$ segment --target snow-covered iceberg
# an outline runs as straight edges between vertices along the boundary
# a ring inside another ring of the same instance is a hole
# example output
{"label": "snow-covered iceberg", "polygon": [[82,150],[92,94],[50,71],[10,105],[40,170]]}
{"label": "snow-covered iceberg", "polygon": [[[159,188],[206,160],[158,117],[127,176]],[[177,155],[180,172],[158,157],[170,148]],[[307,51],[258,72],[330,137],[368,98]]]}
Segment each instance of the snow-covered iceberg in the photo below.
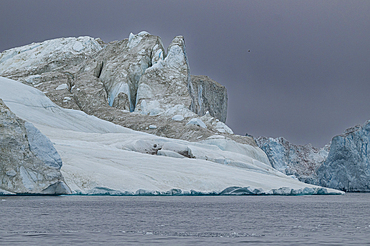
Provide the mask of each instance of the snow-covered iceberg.
{"label": "snow-covered iceberg", "polygon": [[236,194],[271,194],[288,195],[311,194],[343,194],[339,191],[307,184],[287,176],[272,168],[266,156],[262,150],[254,146],[238,143],[223,136],[213,136],[199,142],[190,142],[183,140],[165,138],[131,130],[72,109],[64,109],[51,102],[43,93],[36,89],[16,81],[0,77],[0,97],[9,108],[19,117],[31,123],[52,141],[63,162],[61,170],[65,181],[74,194],[146,195],[215,194],[231,195]]}

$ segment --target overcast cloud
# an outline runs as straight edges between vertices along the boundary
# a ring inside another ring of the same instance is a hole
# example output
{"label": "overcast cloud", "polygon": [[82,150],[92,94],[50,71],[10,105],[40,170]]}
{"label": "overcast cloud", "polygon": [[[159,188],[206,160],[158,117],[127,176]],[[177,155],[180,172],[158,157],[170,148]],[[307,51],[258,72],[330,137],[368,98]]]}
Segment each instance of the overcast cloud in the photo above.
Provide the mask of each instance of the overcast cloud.
{"label": "overcast cloud", "polygon": [[229,1],[108,1],[83,0],[71,1],[60,1],[48,0],[42,1],[0,0],[0,51],[14,47],[59,37],[82,36],[100,37],[105,42],[127,38],[131,32],[136,33],[145,30],[161,37],[166,47],[175,35],[183,35],[185,38],[191,73],[195,75],[207,75],[227,87],[229,99],[228,116],[227,123],[236,133],[277,137],[282,136],[296,144],[304,144],[311,143],[315,146],[320,147],[329,142],[334,135],[341,134],[346,128],[363,123],[370,118],[370,13],[370,1],[314,1],[287,1]]}

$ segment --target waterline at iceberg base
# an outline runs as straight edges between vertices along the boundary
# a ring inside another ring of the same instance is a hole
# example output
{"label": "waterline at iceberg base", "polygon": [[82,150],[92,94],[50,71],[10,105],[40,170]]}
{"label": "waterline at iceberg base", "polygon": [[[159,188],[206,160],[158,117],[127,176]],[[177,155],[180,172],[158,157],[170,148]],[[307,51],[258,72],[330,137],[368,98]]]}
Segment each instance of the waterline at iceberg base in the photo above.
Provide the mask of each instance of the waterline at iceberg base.
{"label": "waterline at iceberg base", "polygon": [[317,187],[300,189],[296,190],[288,187],[283,187],[278,189],[274,189],[267,191],[260,189],[254,189],[250,187],[229,187],[225,189],[220,192],[215,191],[211,192],[201,192],[193,190],[187,191],[183,191],[180,189],[172,189],[166,192],[143,190],[145,189],[140,189],[135,192],[129,192],[127,191],[123,192],[110,189],[102,187],[95,187],[94,189],[87,191],[87,193],[76,192],[71,195],[95,195],[100,196],[104,195],[113,196],[222,196],[253,195],[259,195],[263,196],[270,195],[296,196],[303,195],[340,195],[345,194],[340,192],[333,192],[329,189],[322,187]]}

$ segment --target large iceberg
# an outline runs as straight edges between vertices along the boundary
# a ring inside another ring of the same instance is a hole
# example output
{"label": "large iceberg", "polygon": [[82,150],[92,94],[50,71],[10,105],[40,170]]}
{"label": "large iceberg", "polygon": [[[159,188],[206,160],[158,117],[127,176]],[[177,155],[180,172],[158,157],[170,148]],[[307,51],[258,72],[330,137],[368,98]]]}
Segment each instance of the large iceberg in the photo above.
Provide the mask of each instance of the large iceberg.
{"label": "large iceberg", "polygon": [[[227,95],[226,88],[206,76],[191,76],[183,36],[176,36],[166,50],[160,38],[144,31],[135,35],[131,33],[127,39],[106,43],[92,37],[60,38],[15,48],[0,53],[0,76],[16,80],[40,90],[31,89],[2,78],[0,94],[4,101],[17,115],[37,127],[28,127],[30,145],[38,156],[43,148],[39,146],[38,129],[53,141],[64,162],[61,171],[75,193],[144,194],[182,194],[194,192],[218,194],[299,194],[336,193],[332,190],[321,190],[317,187],[304,185],[293,178],[317,184],[312,175],[328,151],[315,152],[307,148],[292,148],[288,151],[286,142],[270,143],[270,152],[262,146],[267,155],[260,149],[252,137],[234,135],[232,130],[225,124],[227,112]],[[40,156],[49,164],[56,160],[56,155],[52,152]],[[168,172],[151,171],[159,167]],[[174,163],[185,163],[176,168]],[[60,162],[54,162],[54,166],[60,166]],[[208,170],[218,170],[215,174]],[[145,169],[138,171],[139,166]]]}
{"label": "large iceberg", "polygon": [[239,143],[220,135],[207,138],[198,142],[190,142],[182,140],[165,138],[125,128],[72,109],[63,109],[53,103],[39,90],[10,79],[0,78],[0,96],[8,107],[19,117],[31,123],[51,140],[63,161],[61,171],[67,184],[74,194],[146,195],[212,194],[236,195],[241,194],[273,194],[286,195],[309,194],[343,194],[339,191],[303,183],[284,174],[272,168],[266,156],[262,150],[255,146]]}

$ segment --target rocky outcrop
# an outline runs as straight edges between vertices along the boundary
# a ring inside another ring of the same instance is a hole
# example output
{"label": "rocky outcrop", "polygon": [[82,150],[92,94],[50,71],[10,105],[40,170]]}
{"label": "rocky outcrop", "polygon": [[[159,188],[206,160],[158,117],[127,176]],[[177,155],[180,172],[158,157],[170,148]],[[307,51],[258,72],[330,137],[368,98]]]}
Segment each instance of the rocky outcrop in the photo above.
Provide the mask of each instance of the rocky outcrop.
{"label": "rocky outcrop", "polygon": [[295,145],[291,143],[284,138],[275,138],[259,137],[255,139],[258,146],[265,152],[268,157],[270,162],[273,167],[284,174],[293,176],[303,182],[310,183],[316,183],[316,169],[322,165],[328,154],[328,146],[320,149],[316,148],[309,144],[303,146],[299,145]]}
{"label": "rocky outcrop", "polygon": [[62,165],[62,161],[59,155],[48,138],[46,137],[30,123],[24,121],[13,114],[0,98],[0,189],[0,193],[5,194],[46,194],[50,195],[65,194],[69,194],[70,190],[65,183],[60,171]]}
{"label": "rocky outcrop", "polygon": [[[144,31],[136,35],[132,34],[126,39],[105,44],[100,40],[87,37],[59,39],[51,40],[45,42],[17,48],[2,53],[0,60],[0,76],[11,78],[33,86],[42,91],[55,103],[65,108],[81,110],[89,114],[135,130],[143,131],[161,136],[196,141],[204,139],[215,134],[229,134],[233,131],[223,123],[226,119],[227,101],[226,89],[214,81],[205,76],[195,76],[191,78],[188,60],[186,54],[184,38],[180,36],[175,37],[166,51],[160,38]],[[207,124],[207,128],[195,127],[187,124],[192,118],[197,118]],[[173,116],[184,117],[179,121],[172,120]],[[251,138],[241,141],[254,142]],[[156,128],[148,127],[155,124]],[[240,139],[231,135],[230,138]],[[22,60],[29,60],[26,64]]]}
{"label": "rocky outcrop", "polygon": [[227,112],[227,100],[228,100],[226,88],[215,81],[214,81],[207,76],[191,76],[190,93],[193,96],[192,111],[200,115],[205,115],[207,111],[213,116],[223,122],[226,122]]}
{"label": "rocky outcrop", "polygon": [[327,187],[331,187],[346,191],[370,192],[370,149],[368,148],[370,141],[370,121],[368,121],[362,126],[356,126],[346,130],[343,135],[335,136],[332,140],[328,156],[325,161],[317,170],[317,183]]}

